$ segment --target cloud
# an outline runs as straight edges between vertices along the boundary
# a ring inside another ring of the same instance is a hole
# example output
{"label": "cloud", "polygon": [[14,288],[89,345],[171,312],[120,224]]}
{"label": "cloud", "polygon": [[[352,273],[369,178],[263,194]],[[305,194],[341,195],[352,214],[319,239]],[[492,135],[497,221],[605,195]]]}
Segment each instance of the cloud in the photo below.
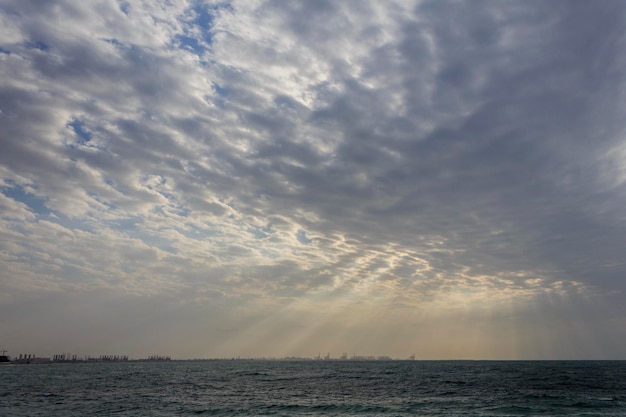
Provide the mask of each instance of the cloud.
{"label": "cloud", "polygon": [[[610,299],[624,290],[624,245],[623,128],[624,6],[619,2],[431,2],[322,2],[182,1],[130,3],[103,0],[85,3],[10,1],[1,6],[0,81],[0,187],[2,287],[18,298],[28,293],[69,291],[81,298],[93,293],[150,299],[177,293],[182,300],[210,303],[229,298],[228,315],[267,315],[269,323],[277,319],[270,311],[301,308],[304,316],[324,310],[356,318],[367,310],[349,307],[360,301],[384,315],[395,305],[426,312],[440,323],[451,305],[470,313],[480,304],[530,306],[551,299]],[[408,325],[415,318],[402,312],[397,319]],[[302,341],[324,328],[317,325]],[[348,318],[342,324],[361,328]]]}

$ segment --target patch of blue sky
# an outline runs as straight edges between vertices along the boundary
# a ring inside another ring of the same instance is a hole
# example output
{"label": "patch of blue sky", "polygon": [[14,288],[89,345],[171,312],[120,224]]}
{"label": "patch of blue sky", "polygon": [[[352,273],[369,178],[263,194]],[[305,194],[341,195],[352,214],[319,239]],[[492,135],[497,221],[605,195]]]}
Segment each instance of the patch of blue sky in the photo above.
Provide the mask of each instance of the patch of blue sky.
{"label": "patch of blue sky", "polygon": [[268,237],[269,237],[272,232],[272,230],[271,225],[261,227],[257,226],[252,226],[247,230],[257,239],[264,239]]}
{"label": "patch of blue sky", "polygon": [[202,28],[209,29],[212,27],[214,19],[214,12],[218,7],[214,6],[210,6],[205,4],[198,4],[192,8],[195,14],[195,18],[193,22]]}
{"label": "patch of blue sky", "polygon": [[228,89],[213,82],[212,86],[217,95],[213,96],[205,96],[206,100],[211,102],[219,108],[224,109],[226,102],[224,99],[229,93]]}
{"label": "patch of blue sky", "polygon": [[176,214],[182,217],[188,217],[192,212],[192,210],[187,207],[185,207],[181,205],[179,205],[176,209]]}
{"label": "patch of blue sky", "polygon": [[14,200],[22,203],[28,206],[30,210],[36,214],[39,219],[43,219],[57,224],[68,229],[75,230],[79,230],[89,232],[93,232],[94,228],[85,220],[69,218],[59,213],[56,213],[46,206],[46,199],[35,195],[27,191],[21,185],[17,184],[10,180],[4,181],[12,186],[6,187],[1,187],[0,190],[4,195]]}
{"label": "patch of blue sky", "polygon": [[201,57],[213,43],[213,31],[212,31],[215,14],[221,9],[231,9],[230,4],[226,3],[214,5],[210,5],[200,2],[196,2],[190,9],[193,18],[188,21],[188,27],[185,34],[178,35],[175,38],[178,43],[180,48],[185,49]]}
{"label": "patch of blue sky", "polygon": [[122,218],[113,220],[103,221],[102,224],[110,229],[118,230],[124,232],[129,232],[137,229],[137,225],[142,222],[141,218],[137,217],[131,217],[127,218]]}
{"label": "patch of blue sky", "polygon": [[110,44],[116,46],[114,47],[123,48],[127,46],[118,40],[119,39],[113,38],[99,38],[99,40]]}
{"label": "patch of blue sky", "polygon": [[223,97],[225,97],[227,96],[229,92],[227,88],[219,85],[220,84],[213,83],[212,85],[214,89],[217,94]]}
{"label": "patch of blue sky", "polygon": [[28,41],[23,44],[26,48],[30,49],[34,49],[46,52],[49,51],[50,47],[45,43],[41,41]]}
{"label": "patch of blue sky", "polygon": [[119,7],[120,11],[125,15],[129,15],[128,14],[130,11],[130,5],[129,3],[124,1],[125,2],[119,2]]}
{"label": "patch of blue sky", "polygon": [[177,251],[173,244],[172,240],[165,237],[159,236],[148,232],[144,230],[139,226],[132,229],[122,230],[124,231],[119,230],[117,231],[123,232],[126,236],[130,238],[139,240],[143,242],[147,245],[164,251],[173,254],[177,253]]}
{"label": "patch of blue sky", "polygon": [[79,230],[84,232],[93,233],[95,232],[94,222],[89,220],[89,218],[82,219],[80,218],[71,218],[66,216],[62,214],[55,213],[46,220],[48,220],[70,230]]}
{"label": "patch of blue sky", "polygon": [[194,53],[199,56],[203,55],[206,51],[206,49],[198,39],[184,35],[178,35],[176,38],[179,43],[181,49],[185,49],[189,51]]}
{"label": "patch of blue sky", "polygon": [[111,178],[104,178],[104,183],[114,188],[118,187],[117,186],[115,181]]}
{"label": "patch of blue sky", "polygon": [[203,41],[210,45],[213,41],[213,33],[212,29],[215,16],[221,10],[232,10],[232,7],[228,1],[220,4],[216,4],[210,5],[197,2],[195,6],[191,7],[195,18],[190,22],[200,29],[201,36]]}
{"label": "patch of blue sky", "polygon": [[79,144],[84,144],[92,139],[93,136],[92,133],[85,129],[84,122],[78,119],[74,119],[66,125],[68,127],[72,129],[79,139]]}
{"label": "patch of blue sky", "polygon": [[[158,192],[169,201],[171,202],[175,202],[176,198],[175,194],[165,191],[159,190]],[[162,178],[158,185],[164,185],[167,183],[167,179],[162,177],[160,178]],[[155,188],[153,187],[147,187],[150,188]]]}
{"label": "patch of blue sky", "polygon": [[11,186],[5,187],[0,187],[0,190],[5,196],[22,203],[26,205],[35,213],[40,216],[44,216],[49,214],[52,211],[46,207],[46,199],[35,195],[27,191],[20,185],[10,180],[5,180],[5,182]]}
{"label": "patch of blue sky", "polygon": [[101,199],[99,195],[96,193],[91,192],[87,192],[87,195],[98,202],[98,203],[108,207],[106,208],[112,211],[117,209],[117,206],[105,200]]}
{"label": "patch of blue sky", "polygon": [[147,184],[147,188],[155,191],[169,202],[169,204],[162,206],[155,207],[155,211],[162,214],[166,212],[173,212],[178,215],[186,217],[191,213],[191,210],[178,202],[176,194],[160,189],[160,186],[166,185],[168,181],[166,178],[155,172],[154,174],[144,177],[144,181],[151,180],[156,180],[156,185]]}
{"label": "patch of blue sky", "polygon": [[303,244],[309,244],[313,241],[307,237],[306,232],[307,231],[302,230],[298,230],[296,234],[296,237],[299,242]]}

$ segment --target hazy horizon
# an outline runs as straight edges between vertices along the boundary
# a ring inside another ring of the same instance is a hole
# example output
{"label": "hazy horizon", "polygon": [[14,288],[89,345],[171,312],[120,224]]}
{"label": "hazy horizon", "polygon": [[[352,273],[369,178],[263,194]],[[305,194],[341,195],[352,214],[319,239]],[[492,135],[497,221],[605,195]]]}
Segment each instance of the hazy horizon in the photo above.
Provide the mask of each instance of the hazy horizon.
{"label": "hazy horizon", "polygon": [[94,0],[0,0],[0,346],[11,353],[148,356],[157,353],[178,358],[324,356],[327,352],[423,359],[626,359],[626,4],[622,1],[346,1]]}

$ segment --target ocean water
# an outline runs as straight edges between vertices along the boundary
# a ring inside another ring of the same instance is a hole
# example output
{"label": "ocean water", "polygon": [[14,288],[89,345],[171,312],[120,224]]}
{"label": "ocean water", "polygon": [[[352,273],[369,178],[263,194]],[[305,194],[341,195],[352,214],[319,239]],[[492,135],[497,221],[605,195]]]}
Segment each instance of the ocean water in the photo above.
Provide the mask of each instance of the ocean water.
{"label": "ocean water", "polygon": [[626,416],[626,361],[523,362],[469,361],[221,361],[194,361],[12,365],[0,365],[0,416],[286,416]]}

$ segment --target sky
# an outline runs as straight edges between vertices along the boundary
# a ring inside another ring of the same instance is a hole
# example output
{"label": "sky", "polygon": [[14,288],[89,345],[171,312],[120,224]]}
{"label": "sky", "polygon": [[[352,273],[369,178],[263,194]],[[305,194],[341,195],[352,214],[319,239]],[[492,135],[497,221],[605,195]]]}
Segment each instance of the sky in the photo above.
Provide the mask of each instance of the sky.
{"label": "sky", "polygon": [[622,1],[386,1],[48,0],[0,0],[0,344],[10,353],[149,356],[155,354],[194,358],[372,355],[425,359],[626,359],[626,3]]}

